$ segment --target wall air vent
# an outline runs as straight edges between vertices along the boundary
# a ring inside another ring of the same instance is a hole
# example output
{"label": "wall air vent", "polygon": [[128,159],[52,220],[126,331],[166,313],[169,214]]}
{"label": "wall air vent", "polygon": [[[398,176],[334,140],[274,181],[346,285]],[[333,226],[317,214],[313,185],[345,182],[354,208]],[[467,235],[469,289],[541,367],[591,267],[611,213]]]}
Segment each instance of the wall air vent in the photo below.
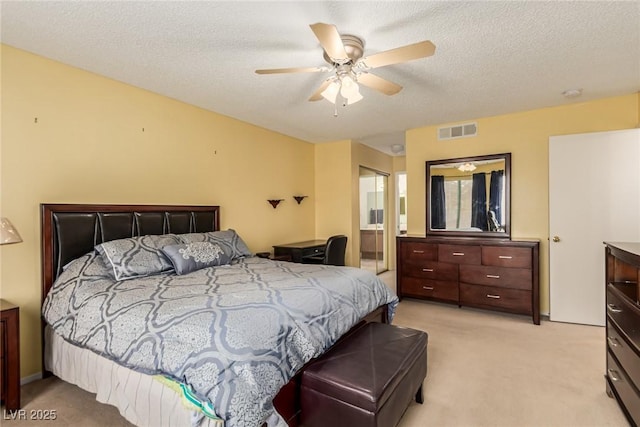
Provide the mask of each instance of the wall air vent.
{"label": "wall air vent", "polygon": [[477,123],[469,123],[447,127],[438,128],[438,139],[441,140],[457,139],[458,138],[476,136],[477,134]]}

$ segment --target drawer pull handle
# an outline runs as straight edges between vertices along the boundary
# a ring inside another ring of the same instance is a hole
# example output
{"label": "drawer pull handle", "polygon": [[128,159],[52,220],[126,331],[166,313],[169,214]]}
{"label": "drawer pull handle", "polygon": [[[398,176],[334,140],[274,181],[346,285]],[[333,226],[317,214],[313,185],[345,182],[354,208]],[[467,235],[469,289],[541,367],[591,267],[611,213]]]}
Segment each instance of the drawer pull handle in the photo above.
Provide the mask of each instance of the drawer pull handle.
{"label": "drawer pull handle", "polygon": [[618,338],[608,336],[607,339],[608,342],[611,347],[618,347],[620,343],[619,342],[617,339]]}
{"label": "drawer pull handle", "polygon": [[616,370],[610,369],[608,369],[608,375],[611,380],[616,382],[621,380],[619,374]]}
{"label": "drawer pull handle", "polygon": [[487,274],[486,277],[489,278],[498,279],[501,277],[498,275],[493,275]]}
{"label": "drawer pull handle", "polygon": [[423,286],[422,288],[426,290],[432,290],[435,288],[428,286]]}
{"label": "drawer pull handle", "polygon": [[619,308],[614,304],[613,303],[609,303],[608,305],[607,303],[607,309],[613,313],[621,313],[623,310]]}
{"label": "drawer pull handle", "polygon": [[425,272],[433,272],[434,270],[430,268],[423,268],[422,271]]}
{"label": "drawer pull handle", "polygon": [[509,256],[501,255],[497,258],[502,259],[512,259],[512,256]]}
{"label": "drawer pull handle", "polygon": [[424,253],[424,250],[413,250],[413,253],[421,254]]}
{"label": "drawer pull handle", "polygon": [[464,253],[462,252],[453,252],[452,255],[455,256],[464,256]]}
{"label": "drawer pull handle", "polygon": [[486,294],[487,298],[498,299],[502,298],[498,295],[487,294],[487,296]]}

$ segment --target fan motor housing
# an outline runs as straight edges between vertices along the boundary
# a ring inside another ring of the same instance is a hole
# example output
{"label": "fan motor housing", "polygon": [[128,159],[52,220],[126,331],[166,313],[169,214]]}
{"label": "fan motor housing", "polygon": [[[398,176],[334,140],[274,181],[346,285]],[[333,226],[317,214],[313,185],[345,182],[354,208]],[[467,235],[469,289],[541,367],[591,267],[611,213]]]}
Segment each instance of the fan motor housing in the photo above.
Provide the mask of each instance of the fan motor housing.
{"label": "fan motor housing", "polygon": [[[352,64],[362,57],[364,52],[364,41],[360,38],[353,35],[345,34],[340,36],[342,41],[346,52],[350,60],[351,61],[347,61]],[[327,62],[333,66],[343,65],[341,63],[337,63],[332,60],[327,54],[327,53],[323,51],[323,56],[326,62]]]}

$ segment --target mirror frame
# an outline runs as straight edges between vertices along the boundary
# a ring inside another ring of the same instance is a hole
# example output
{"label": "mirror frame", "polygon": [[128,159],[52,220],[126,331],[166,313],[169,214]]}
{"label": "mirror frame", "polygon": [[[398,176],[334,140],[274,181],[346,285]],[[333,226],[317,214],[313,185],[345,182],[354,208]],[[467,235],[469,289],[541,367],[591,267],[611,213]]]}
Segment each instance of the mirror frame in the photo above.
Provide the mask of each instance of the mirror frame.
{"label": "mirror frame", "polygon": [[[425,190],[426,198],[426,237],[455,237],[476,238],[480,239],[491,238],[510,240],[511,236],[511,153],[496,154],[468,157],[426,161],[426,186]],[[460,231],[431,229],[430,195],[431,183],[431,166],[452,163],[462,163],[484,161],[489,160],[504,160],[505,164],[504,174],[505,190],[505,205],[504,209],[505,221],[505,232],[485,231]]]}

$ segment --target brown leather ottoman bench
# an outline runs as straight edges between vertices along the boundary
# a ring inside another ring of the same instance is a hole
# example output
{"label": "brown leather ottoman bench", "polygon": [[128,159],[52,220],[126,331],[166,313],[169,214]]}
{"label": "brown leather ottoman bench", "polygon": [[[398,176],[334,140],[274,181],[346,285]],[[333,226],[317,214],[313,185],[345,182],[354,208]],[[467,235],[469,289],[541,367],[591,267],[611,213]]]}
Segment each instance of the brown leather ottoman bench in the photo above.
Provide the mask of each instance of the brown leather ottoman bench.
{"label": "brown leather ottoman bench", "polygon": [[391,427],[396,426],[413,398],[419,403],[423,403],[422,384],[427,372],[427,334],[421,331],[379,323],[368,323],[312,363],[303,373],[301,389],[301,422],[304,427]]}

